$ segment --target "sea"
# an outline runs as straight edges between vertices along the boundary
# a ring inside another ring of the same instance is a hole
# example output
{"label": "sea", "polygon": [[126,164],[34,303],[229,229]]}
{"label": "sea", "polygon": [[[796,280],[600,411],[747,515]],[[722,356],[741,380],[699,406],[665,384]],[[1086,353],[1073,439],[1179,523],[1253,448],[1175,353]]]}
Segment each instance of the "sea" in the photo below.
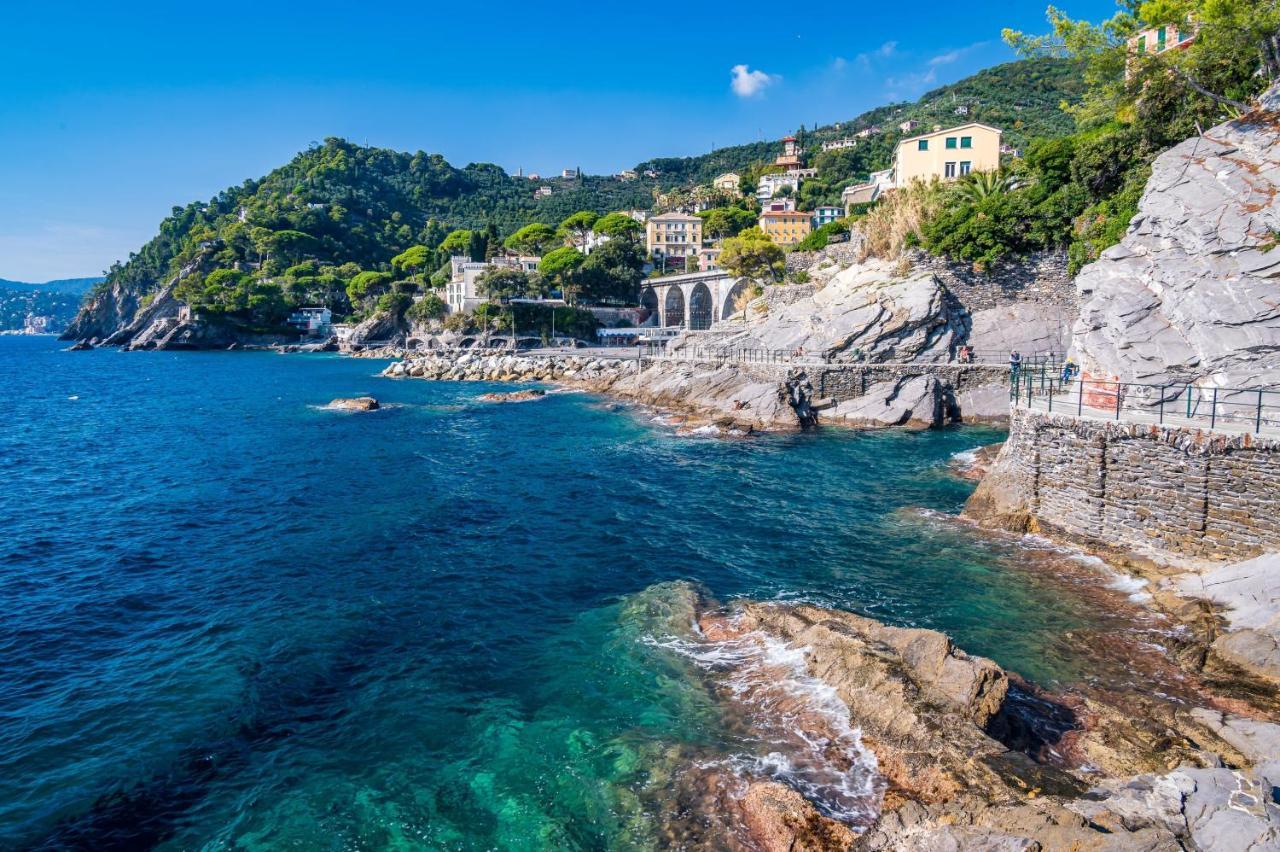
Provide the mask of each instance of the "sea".
{"label": "sea", "polygon": [[[0,337],[0,381],[8,407],[0,439],[0,849],[649,849],[673,845],[713,825],[685,796],[690,767],[769,777],[813,793],[826,813],[855,822],[875,808],[869,765],[838,699],[805,676],[801,649],[768,647],[768,663],[705,653],[677,602],[688,588],[724,607],[742,598],[838,607],[898,625],[926,626],[1048,688],[1089,678],[1091,651],[1070,637],[1105,626],[1095,604],[1028,569],[1025,541],[981,533],[956,518],[974,485],[953,473],[955,457],[1004,437],[994,429],[813,433],[732,438],[681,434],[662,414],[587,393],[557,391],[525,404],[491,404],[476,397],[508,386],[379,378],[384,361],[266,352],[69,352],[53,338]],[[830,716],[847,762],[822,766],[766,717],[770,708],[723,701],[737,680],[781,668],[780,682]],[[375,395],[382,408],[364,414],[327,409],[332,398]]]}

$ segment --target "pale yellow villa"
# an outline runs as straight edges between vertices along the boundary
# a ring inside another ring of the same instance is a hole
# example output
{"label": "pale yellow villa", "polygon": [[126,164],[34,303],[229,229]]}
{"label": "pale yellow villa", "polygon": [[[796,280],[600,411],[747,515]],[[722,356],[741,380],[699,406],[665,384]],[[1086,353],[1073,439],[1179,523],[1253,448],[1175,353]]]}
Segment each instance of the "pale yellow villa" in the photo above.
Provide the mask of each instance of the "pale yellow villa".
{"label": "pale yellow villa", "polygon": [[718,190],[735,195],[740,194],[741,179],[738,174],[730,172],[718,176],[713,182],[713,187]]}
{"label": "pale yellow villa", "polygon": [[676,212],[672,212],[649,217],[646,223],[647,239],[647,249],[650,255],[656,258],[671,257],[682,258],[699,253],[702,247],[703,235],[703,220],[699,217]]}
{"label": "pale yellow villa", "polygon": [[957,179],[974,172],[997,170],[1000,166],[1001,130],[979,123],[970,123],[904,139],[898,143],[895,155],[894,186],[901,189],[917,179],[927,181],[936,178],[945,181]]}

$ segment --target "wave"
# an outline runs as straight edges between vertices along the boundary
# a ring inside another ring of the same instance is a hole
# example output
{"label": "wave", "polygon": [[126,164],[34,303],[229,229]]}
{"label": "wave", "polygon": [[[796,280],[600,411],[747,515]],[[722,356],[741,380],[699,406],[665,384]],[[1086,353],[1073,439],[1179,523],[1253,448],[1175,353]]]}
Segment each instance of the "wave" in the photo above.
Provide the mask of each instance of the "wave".
{"label": "wave", "polygon": [[809,799],[822,813],[857,828],[868,826],[878,817],[884,786],[875,755],[862,743],[861,730],[852,723],[848,707],[834,688],[807,673],[806,647],[793,646],[760,632],[749,632],[735,638],[718,641],[674,637],[648,638],[644,641],[684,657],[706,672],[736,717],[730,724],[742,726],[743,749],[721,758],[700,763],[700,768],[724,768],[743,781],[768,779],[784,783]]}

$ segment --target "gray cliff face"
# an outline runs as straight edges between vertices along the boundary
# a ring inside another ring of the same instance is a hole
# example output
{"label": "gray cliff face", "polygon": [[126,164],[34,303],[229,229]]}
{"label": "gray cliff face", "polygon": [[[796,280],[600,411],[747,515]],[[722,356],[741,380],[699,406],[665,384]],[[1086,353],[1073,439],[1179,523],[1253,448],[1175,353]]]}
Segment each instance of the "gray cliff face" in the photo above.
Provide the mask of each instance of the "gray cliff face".
{"label": "gray cliff face", "polygon": [[137,312],[140,302],[139,294],[117,283],[92,296],[82,308],[60,338],[66,340],[103,340],[128,324]]}
{"label": "gray cliff face", "polygon": [[913,268],[901,275],[891,263],[875,260],[852,265],[833,274],[821,289],[791,303],[772,306],[761,320],[752,322],[741,333],[724,342],[729,346],[790,351],[801,349],[812,356],[824,355],[834,360],[902,361],[948,361],[953,347],[962,340],[967,329],[948,302],[942,283],[927,269]]}
{"label": "gray cliff face", "polygon": [[1085,372],[1096,377],[1155,384],[1188,382],[1228,387],[1255,387],[1280,383],[1280,167],[1280,90],[1278,86],[1264,96],[1262,109],[1183,142],[1159,157],[1126,238],[1081,272],[1076,281],[1081,298],[1081,316],[1074,329],[1073,346]]}

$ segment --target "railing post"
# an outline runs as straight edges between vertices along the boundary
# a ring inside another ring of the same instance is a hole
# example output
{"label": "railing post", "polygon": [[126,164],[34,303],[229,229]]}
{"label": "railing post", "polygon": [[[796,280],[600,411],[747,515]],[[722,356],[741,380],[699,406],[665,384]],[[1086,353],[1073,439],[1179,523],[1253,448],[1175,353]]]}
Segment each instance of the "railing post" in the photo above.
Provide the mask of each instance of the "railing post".
{"label": "railing post", "polygon": [[1211,411],[1211,422],[1210,427],[1212,431],[1216,424],[1216,411],[1218,392],[1216,385],[1213,389]]}
{"label": "railing post", "polygon": [[1255,430],[1255,434],[1260,432],[1262,416],[1263,396],[1263,391],[1259,389],[1256,415]]}
{"label": "railing post", "polygon": [[1120,393],[1121,389],[1120,384],[1118,380],[1115,382],[1116,386],[1115,395],[1116,393],[1115,415],[1115,419],[1119,421],[1120,415],[1121,400]]}
{"label": "railing post", "polygon": [[1159,417],[1158,422],[1163,425],[1164,394],[1165,386],[1162,385],[1161,387],[1159,403]]}
{"label": "railing post", "polygon": [[1192,386],[1189,384],[1186,385],[1186,416],[1188,420],[1192,417],[1191,411],[1191,394]]}

